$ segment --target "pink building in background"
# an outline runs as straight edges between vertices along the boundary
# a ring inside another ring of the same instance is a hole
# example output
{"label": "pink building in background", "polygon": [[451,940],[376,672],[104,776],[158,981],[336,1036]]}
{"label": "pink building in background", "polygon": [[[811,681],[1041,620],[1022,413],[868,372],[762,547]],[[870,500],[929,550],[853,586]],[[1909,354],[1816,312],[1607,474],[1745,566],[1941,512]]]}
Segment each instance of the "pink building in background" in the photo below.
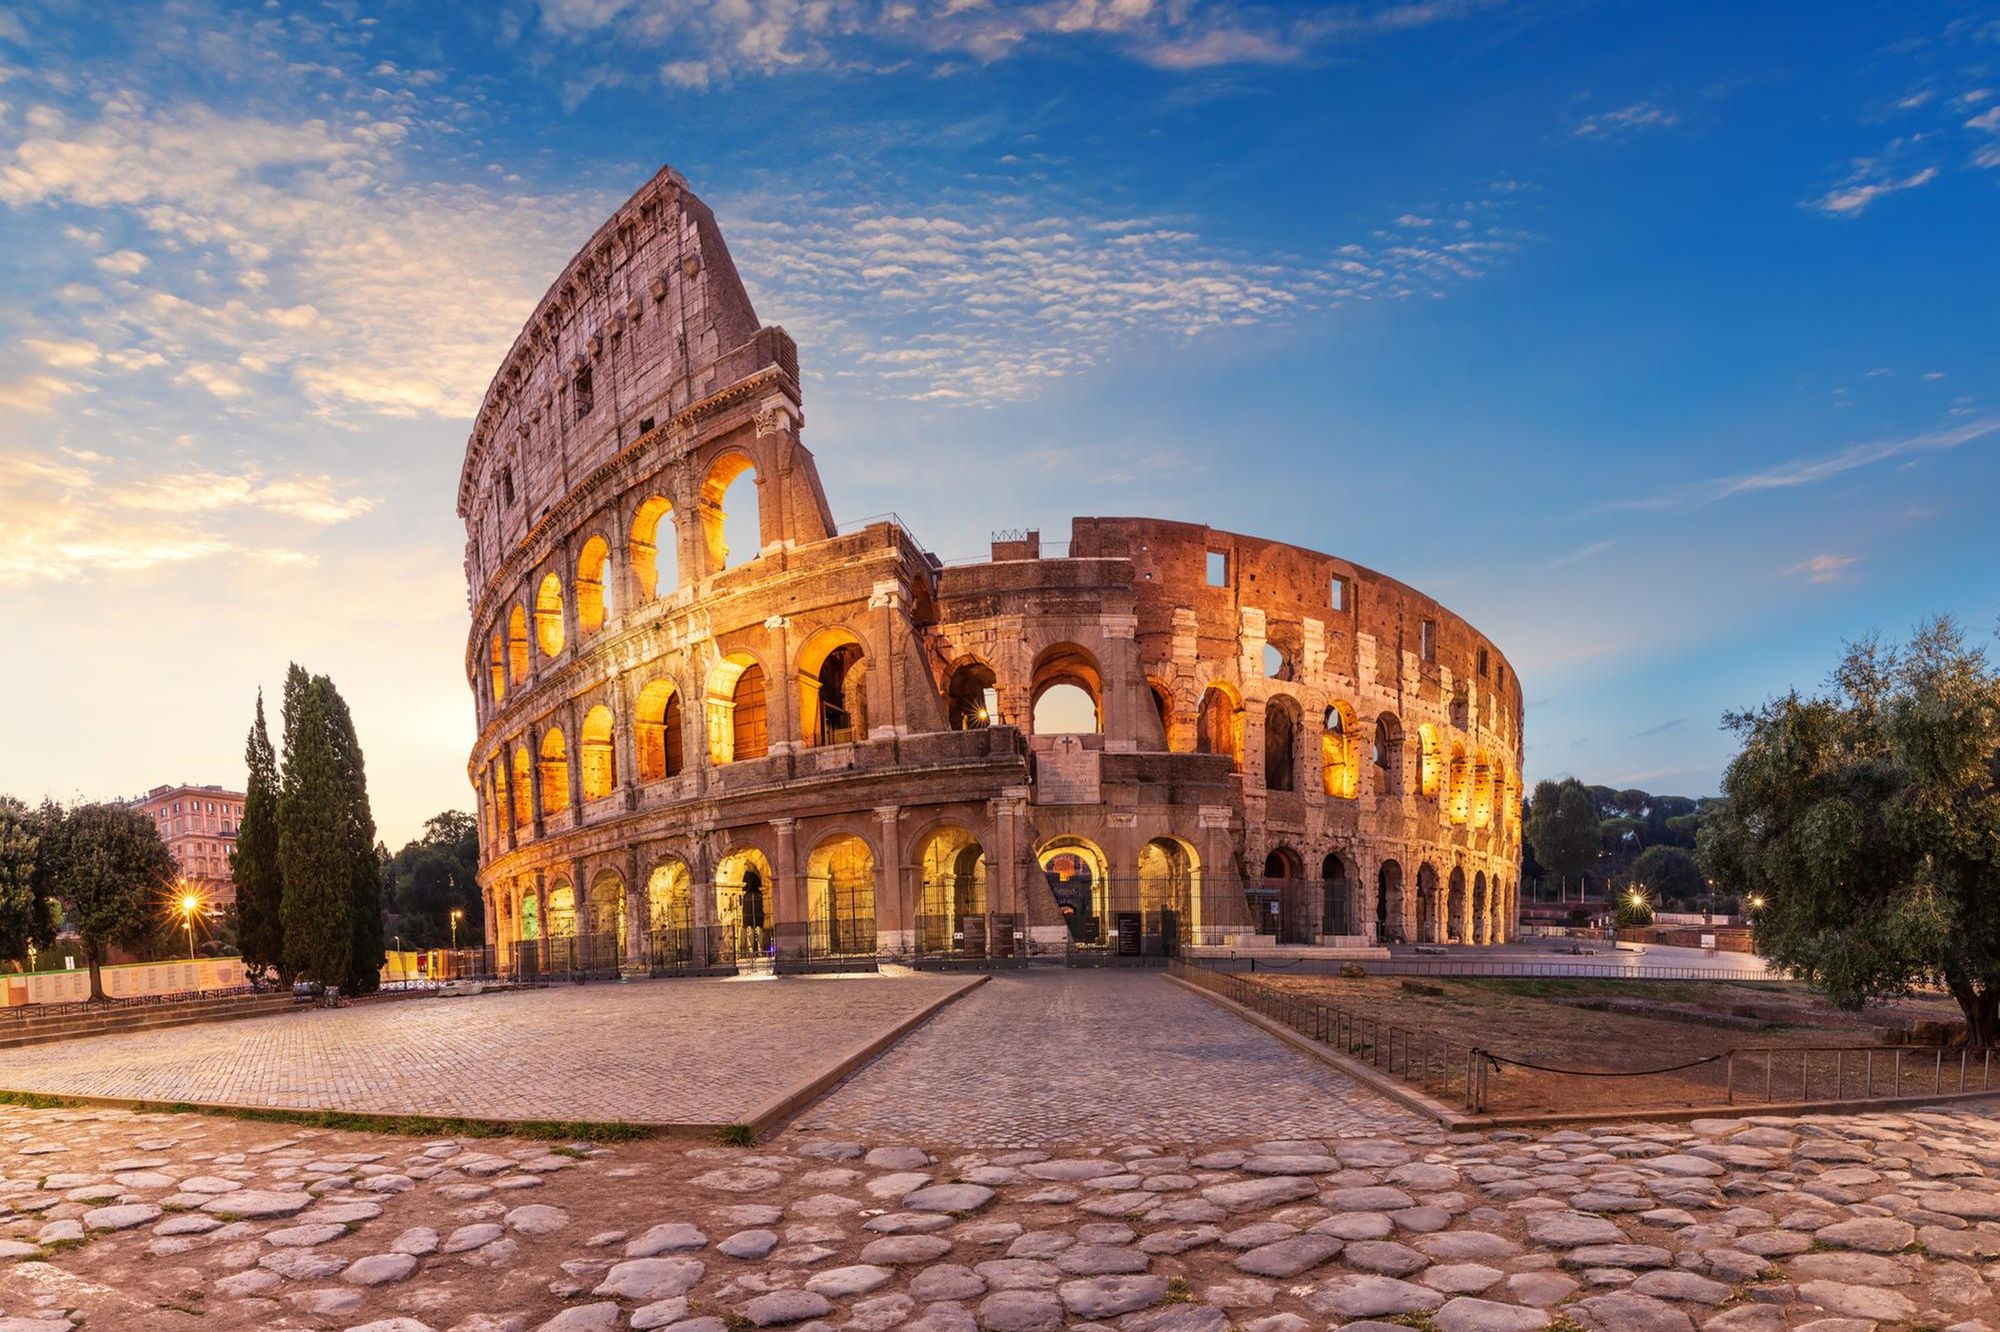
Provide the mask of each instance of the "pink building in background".
{"label": "pink building in background", "polygon": [[199,884],[212,907],[219,907],[234,903],[235,893],[230,864],[244,807],[245,793],[226,790],[218,785],[158,786],[130,804],[152,818],[185,877]]}

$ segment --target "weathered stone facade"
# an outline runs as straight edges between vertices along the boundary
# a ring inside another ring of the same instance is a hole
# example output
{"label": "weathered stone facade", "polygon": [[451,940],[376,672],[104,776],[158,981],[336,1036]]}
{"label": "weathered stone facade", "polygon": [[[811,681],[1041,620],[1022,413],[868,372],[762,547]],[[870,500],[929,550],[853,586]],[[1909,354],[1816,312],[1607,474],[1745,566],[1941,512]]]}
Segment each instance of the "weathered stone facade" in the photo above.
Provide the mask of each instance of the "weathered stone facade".
{"label": "weathered stone facade", "polygon": [[[468,769],[479,795],[490,942],[571,934],[611,940],[631,962],[690,931],[726,934],[732,950],[792,956],[1017,951],[1026,936],[1082,948],[1219,942],[1260,931],[1287,940],[1502,940],[1513,933],[1518,882],[1521,691],[1504,656],[1474,629],[1413,588],[1335,557],[1191,524],[1139,518],[1076,518],[1066,558],[1042,558],[1038,533],[995,541],[990,562],[946,568],[893,521],[837,533],[802,432],[796,348],[781,328],[759,326],[710,211],[665,169],[599,230],[546,295],[492,383],[471,437],[460,486],[473,626],[466,664],[481,726]],[[759,550],[729,551],[722,503],[733,482],[753,475]]]}

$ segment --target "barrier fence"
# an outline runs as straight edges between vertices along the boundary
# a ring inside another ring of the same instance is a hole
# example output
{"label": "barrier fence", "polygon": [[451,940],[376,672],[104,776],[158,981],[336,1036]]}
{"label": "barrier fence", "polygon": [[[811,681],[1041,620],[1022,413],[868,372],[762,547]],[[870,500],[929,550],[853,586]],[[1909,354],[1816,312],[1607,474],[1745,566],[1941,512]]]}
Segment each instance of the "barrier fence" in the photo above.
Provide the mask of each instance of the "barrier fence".
{"label": "barrier fence", "polygon": [[1371,975],[1452,978],[1498,978],[1661,980],[1724,980],[1744,982],[1780,981],[1785,978],[1765,971],[1684,965],[1659,965],[1638,960],[1638,954],[1628,955],[1635,960],[1573,963],[1556,958],[1392,958],[1388,959],[1280,958],[1230,953],[1207,953],[1199,958],[1201,965],[1228,971],[1335,975],[1346,967],[1359,967]]}

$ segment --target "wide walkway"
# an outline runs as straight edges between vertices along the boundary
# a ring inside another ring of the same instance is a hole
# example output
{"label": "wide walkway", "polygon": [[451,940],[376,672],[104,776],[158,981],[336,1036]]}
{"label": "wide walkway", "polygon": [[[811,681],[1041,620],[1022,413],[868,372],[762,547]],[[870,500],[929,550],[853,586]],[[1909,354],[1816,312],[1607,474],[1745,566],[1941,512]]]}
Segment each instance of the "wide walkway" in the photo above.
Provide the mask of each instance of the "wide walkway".
{"label": "wide walkway", "polygon": [[469,997],[378,1001],[336,1011],[310,1011],[233,1023],[107,1036],[7,1051],[0,1065],[0,1090],[197,1103],[485,1118],[723,1124],[743,1122],[787,1090],[802,1086],[934,1001],[972,982],[960,976],[904,975],[738,980],[680,980],[570,986]]}
{"label": "wide walkway", "polygon": [[1299,1054],[1260,1029],[1153,971],[1075,970],[997,976],[985,986],[955,1003],[798,1118],[794,1131],[972,1147],[1039,1146],[1086,1142],[1183,1144],[1252,1139],[1319,1138],[1403,1133],[1417,1128],[1417,1118],[1324,1064]]}

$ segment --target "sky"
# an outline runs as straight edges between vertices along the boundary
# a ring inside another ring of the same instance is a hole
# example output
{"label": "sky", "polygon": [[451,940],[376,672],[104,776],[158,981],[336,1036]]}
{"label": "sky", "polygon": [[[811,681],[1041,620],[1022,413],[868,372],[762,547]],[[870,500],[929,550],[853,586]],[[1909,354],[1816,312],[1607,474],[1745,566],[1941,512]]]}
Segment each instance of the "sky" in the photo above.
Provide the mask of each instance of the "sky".
{"label": "sky", "polygon": [[1825,679],[1845,641],[1949,611],[1983,641],[2000,621],[1994,514],[2000,471],[2000,12],[1979,3],[1632,4],[1608,0],[1452,0],[1271,6],[1211,0],[503,0],[497,4],[0,3],[0,792],[105,799],[172,782],[237,784],[256,690],[276,696],[289,660],[333,676],[354,709],[382,836],[394,847],[441,808],[470,808],[467,603],[454,490],[472,411],[523,320],[579,243],[665,162],[714,208],[763,322],[783,324],[801,345],[809,443],[839,520],[892,512],[945,560],[981,556],[994,530],[1038,525],[1055,544],[1074,513],[1185,518],[1339,554],[1429,591],[1500,644],[1526,689],[1526,774],[1709,795],[1734,748],[1721,714]]}

